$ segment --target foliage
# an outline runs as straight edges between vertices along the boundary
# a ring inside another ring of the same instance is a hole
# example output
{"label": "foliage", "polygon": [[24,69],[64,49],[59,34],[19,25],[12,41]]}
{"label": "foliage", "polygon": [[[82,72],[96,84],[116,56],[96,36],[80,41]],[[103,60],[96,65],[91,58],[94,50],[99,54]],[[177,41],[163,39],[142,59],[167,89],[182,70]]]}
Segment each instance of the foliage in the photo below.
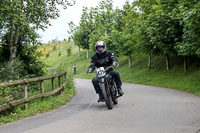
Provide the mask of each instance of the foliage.
{"label": "foliage", "polygon": [[113,40],[119,40],[116,43],[120,50],[120,54],[121,52],[123,56],[124,55],[128,56],[132,54],[132,53],[136,51],[137,41],[136,28],[137,20],[138,16],[135,10],[131,8],[131,6],[128,1],[127,1],[123,7],[122,14],[121,23],[121,27],[122,27],[121,31],[116,31],[119,32],[119,36]]}
{"label": "foliage", "polygon": [[23,47],[21,44],[21,49],[18,50],[22,50],[21,51],[19,55],[21,58],[23,62],[24,69],[28,71],[26,72],[30,75],[33,75],[30,77],[35,77],[44,75],[45,73],[44,74],[44,69],[43,69],[45,65],[43,63],[40,59],[40,53],[36,51],[38,47],[39,46],[24,45]]}
{"label": "foliage", "polygon": [[61,54],[61,50],[58,55],[59,56],[61,56],[62,52]]}
{"label": "foliage", "polygon": [[69,25],[71,28],[72,29],[68,32],[73,35],[72,36],[75,44],[82,47],[84,49],[94,48],[94,44],[99,40],[103,40],[107,43],[108,48],[111,43],[108,38],[107,36],[110,32],[110,29],[113,22],[113,17],[112,0],[104,0],[106,1],[101,1],[97,7],[88,9],[89,8],[84,7],[83,9],[83,13],[81,16],[80,24],[79,26],[75,26],[72,21]]}
{"label": "foliage", "polygon": [[111,39],[109,35],[111,31],[112,24],[114,23],[114,14],[112,0],[104,0],[106,1],[101,1],[97,7],[96,8],[92,8],[94,16],[93,20],[94,24],[94,28],[91,34],[90,35],[89,41],[92,48],[94,49],[94,45],[97,41],[102,40],[107,44],[107,49],[111,49],[112,47],[111,45],[113,44]]}
{"label": "foliage", "polygon": [[70,48],[67,48],[67,56],[70,57],[72,53],[72,47],[68,47]]}
{"label": "foliage", "polygon": [[[28,110],[26,111],[23,109],[25,105],[21,105],[11,110],[1,113],[0,118],[0,125],[4,123],[10,122],[36,114],[48,111],[64,104],[71,99],[71,98],[75,93],[73,82],[73,76],[72,76],[70,71],[68,71],[67,76],[67,85],[65,89],[65,92],[60,95],[50,97],[46,98],[41,102],[41,99],[35,100],[31,102],[28,103]],[[53,48],[54,44],[48,45],[50,44],[45,44],[38,47],[37,50],[39,52],[45,49],[45,51],[47,51],[51,52],[51,54],[46,60],[45,55],[44,53],[43,57],[45,58],[39,57],[45,62],[49,64],[44,65],[49,68],[53,68],[54,71],[52,71],[47,74],[54,74],[61,71],[67,67],[71,68],[70,67],[70,65],[63,65],[63,63],[66,63],[72,58],[75,56],[67,57],[67,53],[66,51],[62,53],[62,56],[58,57],[58,53],[60,52],[60,48],[63,47],[63,49],[66,49],[72,46],[72,42],[68,43],[65,41],[60,43],[60,45],[57,45],[57,48],[54,52]],[[2,104],[11,100],[15,100],[23,98],[24,94],[23,92],[24,90],[24,86],[15,86],[17,87],[4,88],[0,90],[0,104]],[[40,93],[40,84],[41,83],[38,82],[28,85],[28,95],[31,96],[35,95]],[[51,84],[51,80],[45,80],[44,83],[45,92],[47,92],[52,91]],[[57,89],[58,85],[58,80],[56,77],[55,82],[55,86]],[[74,55],[74,51],[72,51],[72,55]],[[30,77],[26,77],[24,78],[28,78]],[[57,65],[56,67],[54,66]]]}
{"label": "foliage", "polygon": [[[56,19],[59,15],[59,11],[57,5],[62,5],[65,9],[70,3],[66,0],[55,1],[53,0],[27,0],[23,1],[17,0],[12,0],[6,1],[8,0],[2,0],[0,6],[0,18],[4,19],[0,19],[1,23],[0,30],[0,35],[5,36],[9,34],[6,41],[8,42],[10,50],[10,60],[12,60],[16,57],[17,51],[17,44],[20,36],[26,37],[21,40],[21,41],[25,43],[26,39],[31,40],[35,40],[38,36],[36,32],[36,30],[41,29],[45,30],[44,29],[50,24],[49,20],[52,19]],[[32,42],[35,43],[34,41]]]}
{"label": "foliage", "polygon": [[25,75],[38,76],[44,74],[43,69],[44,66],[38,58],[39,54],[35,52],[37,47],[31,46],[41,43],[37,40],[41,37],[35,32],[40,29],[44,30],[50,23],[50,19],[56,19],[59,15],[58,5],[61,5],[64,9],[68,6],[73,5],[74,0],[70,1],[66,0],[28,0],[1,0],[0,5],[0,39],[2,43],[3,47],[0,47],[0,59],[1,63],[10,60],[12,65],[14,65],[14,60],[18,55],[22,61],[22,65],[25,70],[22,72],[25,77]]}
{"label": "foliage", "polygon": [[[21,71],[20,70],[21,77],[27,75],[29,75],[29,77],[39,76],[44,75],[44,69],[43,71],[44,65],[40,59],[39,59],[41,55],[40,53],[36,51],[38,47],[37,45],[18,45],[18,52],[17,56],[19,57],[21,63],[21,67],[24,69]],[[3,45],[2,49],[0,50],[1,62],[7,62],[9,59],[9,50],[8,45]],[[20,68],[19,65],[18,67]],[[13,80],[16,78],[12,79]],[[14,65],[13,67],[15,67]],[[13,75],[15,75],[14,73]]]}
{"label": "foliage", "polygon": [[[196,60],[200,58],[193,58],[195,59],[188,61],[191,63],[191,67],[186,74],[184,72],[182,67],[183,63],[181,60],[184,57],[174,56],[171,60],[171,65],[173,66],[171,70],[167,71],[164,69],[165,65],[165,61],[163,56],[153,56],[152,59],[152,69],[149,71],[147,68],[148,54],[144,53],[140,53],[134,52],[131,56],[135,58],[132,61],[133,68],[129,69],[128,61],[126,56],[119,56],[118,59],[120,66],[116,69],[120,74],[122,81],[126,83],[134,83],[151,85],[172,88],[180,90],[183,90],[187,92],[194,93],[198,95],[200,95],[200,81],[199,83],[200,75],[200,71],[199,67],[200,63],[194,62]],[[85,50],[81,52],[81,56],[79,59],[76,55],[77,55],[77,47],[74,48],[76,49],[72,50],[72,51],[72,55],[71,57],[67,57],[67,53],[65,53],[62,57],[58,58],[57,59],[57,55],[58,49],[54,54],[53,52],[51,57],[46,60],[45,62],[49,64],[50,68],[56,68],[60,67],[65,69],[69,72],[67,73],[73,74],[73,65],[76,64],[76,68],[77,72],[74,76],[76,78],[83,78],[92,79],[95,75],[95,73],[91,74],[86,73],[87,69],[90,64],[90,60],[85,60],[86,50]],[[90,55],[94,55],[94,51],[90,51]]]}
{"label": "foliage", "polygon": [[200,28],[199,24],[200,16],[200,2],[198,1],[191,1],[181,0],[177,6],[180,13],[177,16],[180,21],[180,25],[184,26],[183,31],[182,41],[178,42],[178,44],[176,48],[179,54],[184,56],[195,55],[199,56],[200,54],[200,37],[199,39],[200,33]]}
{"label": "foliage", "polygon": [[[76,29],[72,35],[75,40],[75,44],[82,45],[83,40],[89,37],[90,46],[92,49],[96,41],[101,40],[105,41],[107,45],[108,49],[112,50],[118,55],[124,55],[128,56],[135,52],[142,52],[147,53],[150,55],[166,55],[168,61],[169,60],[168,55],[191,56],[191,55],[200,56],[200,38],[199,40],[200,32],[200,28],[199,24],[200,16],[200,2],[195,0],[194,1],[182,0],[164,0],[136,0],[130,4],[127,0],[123,6],[123,9],[113,9],[112,1],[106,0],[100,2],[99,5],[94,8],[87,9],[87,13],[85,9],[82,15],[82,19],[79,26],[76,26]],[[90,12],[93,16],[91,19],[89,16]],[[89,17],[92,21],[87,21],[90,19],[84,19]],[[87,25],[86,22],[92,22]]]}
{"label": "foliage", "polygon": [[16,58],[14,61],[13,65],[14,64],[13,66],[10,61],[5,61],[5,62],[1,64],[0,69],[0,76],[2,81],[15,80],[20,79],[22,76],[23,70],[24,68],[22,64],[22,60],[21,62],[19,58]]}
{"label": "foliage", "polygon": [[[17,80],[23,77],[24,66],[22,65],[23,63],[18,56],[17,58],[15,58],[13,63],[12,65],[11,61],[6,61],[1,64],[0,69],[0,75],[1,79],[0,80],[3,82]],[[23,87],[21,86],[16,86],[14,87],[9,87],[1,89],[0,90],[0,104],[11,101],[11,100],[15,100],[15,99],[20,97],[24,95],[21,95],[22,90],[23,92]]]}

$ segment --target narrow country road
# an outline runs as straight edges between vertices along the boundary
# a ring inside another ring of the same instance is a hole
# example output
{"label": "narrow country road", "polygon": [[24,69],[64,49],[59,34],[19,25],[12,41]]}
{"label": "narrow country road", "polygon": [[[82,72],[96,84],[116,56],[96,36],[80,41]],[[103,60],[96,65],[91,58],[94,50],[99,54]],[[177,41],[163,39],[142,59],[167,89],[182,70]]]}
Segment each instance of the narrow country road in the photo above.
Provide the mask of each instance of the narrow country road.
{"label": "narrow country road", "polygon": [[95,94],[93,87],[90,80],[80,79],[75,79],[76,89],[77,87],[77,93],[70,102],[63,106],[48,113],[44,113],[11,123],[0,126],[0,133],[200,133],[200,97],[190,94],[175,90],[164,88],[150,86],[131,84],[124,83],[123,86],[125,95],[119,99],[119,104],[115,106],[112,110],[108,110],[104,103],[96,103],[98,97]]}

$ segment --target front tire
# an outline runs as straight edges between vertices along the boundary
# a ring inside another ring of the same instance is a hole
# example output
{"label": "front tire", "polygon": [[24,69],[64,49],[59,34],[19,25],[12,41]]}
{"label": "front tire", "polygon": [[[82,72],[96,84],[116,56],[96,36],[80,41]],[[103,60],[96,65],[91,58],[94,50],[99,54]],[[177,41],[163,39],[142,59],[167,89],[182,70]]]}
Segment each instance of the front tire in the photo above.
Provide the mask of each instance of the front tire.
{"label": "front tire", "polygon": [[103,94],[106,105],[108,109],[112,109],[113,108],[113,104],[111,94],[106,92],[107,88],[106,90],[107,85],[106,87],[105,83],[101,83],[100,86],[100,87],[102,91],[102,95]]}

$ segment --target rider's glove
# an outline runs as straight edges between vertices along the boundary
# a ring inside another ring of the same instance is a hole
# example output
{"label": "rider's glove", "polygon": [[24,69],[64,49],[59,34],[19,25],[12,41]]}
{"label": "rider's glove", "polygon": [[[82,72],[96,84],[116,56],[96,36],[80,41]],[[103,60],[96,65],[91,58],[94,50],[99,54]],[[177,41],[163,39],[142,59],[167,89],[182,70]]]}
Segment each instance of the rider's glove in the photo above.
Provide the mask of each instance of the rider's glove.
{"label": "rider's glove", "polygon": [[119,66],[118,62],[114,61],[116,62],[113,62],[113,66],[115,67]]}
{"label": "rider's glove", "polygon": [[92,73],[93,71],[92,67],[91,69],[90,67],[87,72],[88,73]]}

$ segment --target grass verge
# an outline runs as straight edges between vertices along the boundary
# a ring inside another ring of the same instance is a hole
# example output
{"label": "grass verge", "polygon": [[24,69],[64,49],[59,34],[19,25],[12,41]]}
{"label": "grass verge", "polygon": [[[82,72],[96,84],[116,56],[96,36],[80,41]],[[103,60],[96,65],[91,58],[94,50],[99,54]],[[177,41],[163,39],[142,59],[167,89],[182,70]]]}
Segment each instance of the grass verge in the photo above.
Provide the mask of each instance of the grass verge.
{"label": "grass verge", "polygon": [[[73,76],[68,72],[66,81],[67,83],[67,85],[63,93],[55,96],[51,96],[43,100],[39,99],[32,101],[28,103],[28,109],[26,112],[24,109],[24,105],[20,105],[10,110],[6,110],[5,112],[1,112],[0,117],[0,125],[18,120],[44,112],[48,112],[49,111],[65,104],[73,97],[76,92],[75,93],[75,89],[73,81]],[[62,53],[65,54],[64,48],[68,48],[73,43],[61,43],[58,47],[57,45],[55,50],[53,50],[52,45],[48,45],[47,44],[41,47],[42,51],[45,47],[46,51],[47,49],[51,49],[46,53],[48,53],[50,57],[46,58],[46,55],[43,56],[42,59],[44,62],[48,62],[46,70],[47,70],[47,74],[51,74],[54,73],[54,74],[66,68],[63,67],[58,64],[63,62],[63,57]],[[51,91],[51,81],[45,81],[44,84],[45,92]],[[54,64],[57,64],[59,67],[56,68],[56,71],[48,71],[48,69],[53,69],[55,68]],[[29,96],[39,93],[41,92],[39,91],[35,91],[37,92],[29,92]],[[55,86],[58,87],[57,77]],[[41,52],[45,53],[45,51],[43,51]],[[55,44],[53,45],[54,47],[55,45]]]}
{"label": "grass verge", "polygon": [[28,103],[28,110],[26,111],[22,108],[24,108],[24,105],[20,105],[9,111],[5,112],[4,111],[2,115],[1,113],[0,121],[0,125],[10,122],[11,122],[25,118],[29,116],[31,116],[35,115],[39,113],[46,112],[50,110],[54,109],[62,105],[66,104],[72,97],[75,93],[74,85],[73,84],[72,77],[67,79],[67,87],[65,87],[65,89],[63,93],[55,96],[51,96],[41,101],[41,99],[37,99]]}

